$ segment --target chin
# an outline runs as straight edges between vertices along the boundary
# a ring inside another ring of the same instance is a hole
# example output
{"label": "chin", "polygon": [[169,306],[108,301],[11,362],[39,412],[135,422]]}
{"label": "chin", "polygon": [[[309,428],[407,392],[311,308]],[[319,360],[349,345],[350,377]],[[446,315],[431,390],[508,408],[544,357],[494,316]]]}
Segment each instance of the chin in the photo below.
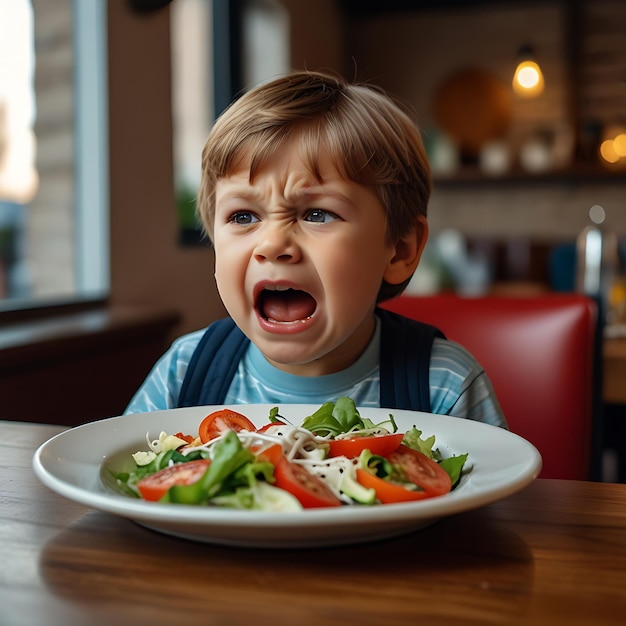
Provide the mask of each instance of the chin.
{"label": "chin", "polygon": [[305,376],[320,375],[319,367],[324,356],[312,355],[308,352],[305,354],[295,346],[289,346],[279,347],[275,345],[269,346],[265,346],[257,343],[257,345],[267,360],[277,368],[287,372]]}

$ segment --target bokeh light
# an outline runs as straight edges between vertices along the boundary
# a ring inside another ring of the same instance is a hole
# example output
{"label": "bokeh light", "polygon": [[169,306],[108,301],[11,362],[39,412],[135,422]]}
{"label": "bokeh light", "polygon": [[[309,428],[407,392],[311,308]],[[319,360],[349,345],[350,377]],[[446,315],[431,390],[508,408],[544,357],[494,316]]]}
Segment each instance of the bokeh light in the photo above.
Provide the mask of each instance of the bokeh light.
{"label": "bokeh light", "polygon": [[514,91],[519,95],[527,97],[534,97],[538,95],[543,91],[544,85],[544,80],[542,72],[539,66],[536,62],[529,60],[523,60],[517,67],[514,75],[513,84]]}

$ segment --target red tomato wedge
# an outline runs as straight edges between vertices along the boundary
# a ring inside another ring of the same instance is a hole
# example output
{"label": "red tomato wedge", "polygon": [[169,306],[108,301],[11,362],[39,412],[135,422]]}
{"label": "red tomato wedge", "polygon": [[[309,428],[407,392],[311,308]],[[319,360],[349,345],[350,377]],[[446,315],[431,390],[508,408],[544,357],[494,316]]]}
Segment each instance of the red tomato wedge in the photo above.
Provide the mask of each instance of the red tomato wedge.
{"label": "red tomato wedge", "polygon": [[264,433],[270,428],[274,426],[282,426],[285,424],[282,422],[277,421],[275,422],[270,422],[266,424],[262,427],[258,429],[257,430],[256,432],[260,433]]}
{"label": "red tomato wedge", "polygon": [[229,430],[237,432],[244,430],[255,432],[255,426],[247,417],[233,410],[224,408],[216,411],[206,416],[201,423],[199,427],[199,437],[204,444]]}
{"label": "red tomato wedge", "polygon": [[270,463],[275,466],[284,455],[282,445],[275,443],[266,447],[260,446],[251,448],[251,450],[257,457],[261,461]]}
{"label": "red tomato wedge", "polygon": [[426,492],[407,489],[400,485],[392,483],[365,470],[356,468],[356,473],[357,481],[365,487],[374,489],[377,499],[384,504],[420,500],[430,497]]}
{"label": "red tomato wedge", "polygon": [[433,496],[442,495],[449,492],[452,486],[451,478],[445,470],[438,464],[420,452],[401,444],[397,449],[385,457],[393,464],[400,469],[408,481],[415,483],[429,495]]}
{"label": "red tomato wedge", "polygon": [[138,481],[137,486],[143,498],[150,501],[157,501],[174,485],[191,485],[198,481],[204,474],[210,465],[210,461],[206,459],[200,459],[183,463],[179,463],[165,468]]}
{"label": "red tomato wedge", "polygon": [[328,440],[330,457],[343,456],[350,458],[354,458],[359,456],[363,450],[368,449],[372,454],[386,457],[389,454],[398,448],[404,437],[404,433],[396,433],[387,435],[373,436],[359,436],[347,439],[336,439]]}
{"label": "red tomato wedge", "polygon": [[275,464],[275,486],[285,490],[295,496],[304,508],[312,508],[338,506],[342,504],[339,499],[321,479],[307,471],[303,466],[289,462],[284,456]]}

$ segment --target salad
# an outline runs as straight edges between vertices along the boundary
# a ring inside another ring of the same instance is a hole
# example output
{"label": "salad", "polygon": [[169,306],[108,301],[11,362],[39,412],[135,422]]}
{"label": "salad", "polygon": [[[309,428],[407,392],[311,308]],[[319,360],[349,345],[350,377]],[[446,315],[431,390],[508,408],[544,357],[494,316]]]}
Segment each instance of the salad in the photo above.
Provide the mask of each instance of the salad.
{"label": "salad", "polygon": [[467,454],[444,458],[434,446],[435,436],[425,438],[415,426],[405,433],[399,433],[392,414],[380,424],[361,416],[352,398],[340,398],[335,402],[327,402],[296,426],[279,413],[278,406],[270,410],[266,424],[259,429],[243,414],[227,408],[218,410],[206,416],[199,425],[197,436],[183,433],[169,434],[161,432],[158,439],[152,441],[147,434],[147,449],[132,454],[134,468],[124,472],[111,472],[118,489],[130,496],[158,502],[275,511],[299,511],[306,508],[386,504],[419,500],[441,496],[451,491],[458,483],[467,459]]}

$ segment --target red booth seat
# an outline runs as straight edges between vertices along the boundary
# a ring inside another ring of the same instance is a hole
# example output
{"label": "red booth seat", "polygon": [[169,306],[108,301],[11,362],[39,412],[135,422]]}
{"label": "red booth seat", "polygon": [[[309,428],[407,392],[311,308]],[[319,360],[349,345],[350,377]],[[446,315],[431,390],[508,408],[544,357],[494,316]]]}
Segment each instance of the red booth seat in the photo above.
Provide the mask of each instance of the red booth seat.
{"label": "red booth seat", "polygon": [[491,296],[476,298],[464,298],[449,293],[431,296],[404,296],[382,303],[383,307],[411,318],[435,325],[450,339],[464,345],[484,368],[492,382],[511,430],[534,444],[543,456],[542,478],[589,479],[593,409],[594,340],[596,328],[596,304],[590,299],[576,294],[550,294],[528,297]]}

